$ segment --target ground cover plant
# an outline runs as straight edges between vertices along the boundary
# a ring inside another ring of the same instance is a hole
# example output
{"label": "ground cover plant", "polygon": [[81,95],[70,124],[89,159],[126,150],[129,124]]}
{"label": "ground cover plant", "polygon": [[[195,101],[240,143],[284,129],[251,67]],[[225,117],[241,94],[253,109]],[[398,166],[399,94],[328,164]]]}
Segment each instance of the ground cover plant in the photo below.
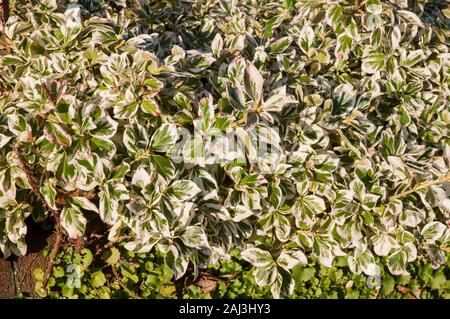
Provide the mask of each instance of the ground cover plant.
{"label": "ground cover plant", "polygon": [[36,290],[40,297],[119,298],[247,297],[294,298],[448,298],[448,257],[450,237],[449,41],[450,7],[446,1],[407,0],[321,1],[191,0],[187,1],[101,0],[51,0],[39,1],[3,0],[0,45],[0,248],[4,257],[27,254],[27,226],[32,223],[54,231],[54,243],[48,250],[48,268],[35,270]]}

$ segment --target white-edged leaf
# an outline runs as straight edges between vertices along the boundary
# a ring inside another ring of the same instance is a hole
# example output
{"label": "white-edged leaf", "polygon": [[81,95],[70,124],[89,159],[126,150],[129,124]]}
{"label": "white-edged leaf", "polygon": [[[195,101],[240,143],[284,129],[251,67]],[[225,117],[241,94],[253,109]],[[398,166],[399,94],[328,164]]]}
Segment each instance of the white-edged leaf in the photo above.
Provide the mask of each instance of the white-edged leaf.
{"label": "white-edged leaf", "polygon": [[209,245],[206,234],[205,233],[203,228],[199,226],[189,226],[184,229],[180,235],[180,237],[183,242],[186,246],[194,248],[209,247]]}
{"label": "white-edged leaf", "polygon": [[394,275],[407,275],[408,273],[406,269],[407,261],[408,257],[405,251],[403,250],[397,250],[387,258],[387,263],[389,271]]}
{"label": "white-edged leaf", "polygon": [[248,93],[252,96],[253,100],[258,102],[261,101],[263,93],[263,88],[264,80],[260,72],[252,63],[247,61],[246,70],[245,75],[247,87],[249,88]]}
{"label": "white-edged leaf", "polygon": [[178,200],[183,201],[191,199],[201,192],[201,190],[194,182],[187,180],[178,180],[173,183],[168,190],[168,192],[178,199]]}
{"label": "white-edged leaf", "polygon": [[156,131],[153,135],[151,139],[150,145],[152,150],[156,152],[167,152],[170,148],[174,146],[178,138],[178,134],[177,130],[176,125],[172,124],[162,124]]}
{"label": "white-edged leaf", "polygon": [[442,223],[435,221],[429,223],[422,228],[421,234],[426,241],[434,243],[437,240],[443,235],[445,231],[448,227]]}
{"label": "white-edged leaf", "polygon": [[144,188],[151,183],[151,178],[146,169],[142,167],[139,167],[135,172],[132,179],[132,185],[136,185],[142,188]]}
{"label": "white-edged leaf", "polygon": [[88,199],[84,197],[76,196],[71,198],[73,199],[72,200],[75,205],[82,208],[86,210],[93,211],[97,213],[98,213],[98,209],[94,203],[93,203]]}
{"label": "white-edged leaf", "polygon": [[86,227],[87,221],[80,210],[74,206],[70,206],[63,209],[61,213],[61,223],[62,227],[66,230],[70,238],[75,239],[80,237],[84,234]]}
{"label": "white-edged leaf", "polygon": [[273,260],[271,254],[267,251],[254,247],[250,247],[252,248],[248,248],[241,252],[241,254],[242,258],[256,267],[267,267],[273,263]]}
{"label": "white-edged leaf", "polygon": [[299,250],[284,250],[280,255],[277,260],[277,264],[287,270],[289,270],[298,265],[306,265],[307,263],[307,258],[303,251]]}
{"label": "white-edged leaf", "polygon": [[386,233],[382,233],[382,234],[374,236],[372,239],[374,247],[374,252],[379,256],[386,256],[390,253],[391,249],[397,246],[397,244],[393,238],[387,234]]}
{"label": "white-edged leaf", "polygon": [[224,43],[223,40],[222,35],[221,37],[220,33],[217,33],[214,38],[211,44],[211,50],[212,52],[216,57],[219,56],[221,51],[222,51]]}

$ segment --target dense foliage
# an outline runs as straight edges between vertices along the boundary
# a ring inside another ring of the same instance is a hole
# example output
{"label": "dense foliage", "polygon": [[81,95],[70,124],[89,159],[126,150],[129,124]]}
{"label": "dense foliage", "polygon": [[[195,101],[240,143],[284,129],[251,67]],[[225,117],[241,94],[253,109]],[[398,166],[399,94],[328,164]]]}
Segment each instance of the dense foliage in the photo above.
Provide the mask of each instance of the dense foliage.
{"label": "dense foliage", "polygon": [[[256,284],[251,265],[242,262],[239,249],[231,249],[230,258],[211,265],[194,278],[188,274],[175,282],[171,271],[164,262],[164,257],[160,253],[137,254],[118,247],[103,251],[98,259],[98,251],[84,248],[79,251],[69,248],[59,255],[49,283],[53,298],[202,298],[273,298],[269,285],[262,287]],[[380,277],[370,277],[363,274],[355,274],[350,271],[345,257],[337,257],[333,267],[326,267],[317,262],[315,258],[310,259],[308,265],[296,265],[291,272],[296,287],[288,298],[396,298],[415,299],[450,298],[450,283],[447,279],[450,274],[449,258],[444,266],[435,271],[430,264],[423,265],[419,260],[409,264],[407,268],[410,275],[392,276],[387,269],[382,269]],[[41,289],[44,271],[38,267],[33,274],[37,281],[36,292],[40,297],[46,297],[47,293]],[[115,277],[111,269],[113,265],[119,277]]]}
{"label": "dense foliage", "polygon": [[[4,256],[26,254],[27,217],[35,222],[54,221],[56,233],[70,239],[90,238],[88,221],[97,216],[105,228],[104,236],[112,246],[120,242],[132,255],[141,256],[153,280],[168,282],[182,278],[189,269],[195,279],[213,266],[238,260],[241,265],[253,265],[240,280],[254,280],[263,297],[269,290],[272,297],[303,295],[295,280],[314,267],[332,267],[344,261],[346,272],[374,277],[409,276],[413,262],[445,276],[440,268],[446,263],[450,240],[450,172],[449,9],[447,1],[406,0],[320,1],[193,0],[189,1],[164,0],[158,1],[132,0],[15,1],[4,9],[0,45],[0,249]],[[55,268],[43,294],[68,274],[61,294],[70,296],[76,287],[80,295],[82,264],[93,255],[87,248],[82,255],[65,257],[66,269]],[[103,285],[107,279],[100,270],[87,279],[96,290],[96,298],[114,293]],[[117,260],[109,260],[117,279],[129,270]],[[37,280],[47,285],[44,271],[35,271]],[[155,297],[153,288],[142,295]]]}

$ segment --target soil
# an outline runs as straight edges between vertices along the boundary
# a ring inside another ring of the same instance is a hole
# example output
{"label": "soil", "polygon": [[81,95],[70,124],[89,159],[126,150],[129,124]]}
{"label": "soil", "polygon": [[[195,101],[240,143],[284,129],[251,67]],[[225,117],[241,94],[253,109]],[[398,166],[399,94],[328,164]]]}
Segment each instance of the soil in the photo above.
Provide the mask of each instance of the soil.
{"label": "soil", "polygon": [[[49,259],[43,254],[44,250],[47,246],[52,246],[54,239],[53,229],[47,231],[43,229],[43,224],[34,223],[31,217],[26,220],[28,229],[26,240],[28,250],[26,256],[21,257],[11,256],[7,259],[3,259],[0,252],[0,299],[10,299],[15,298],[21,293],[24,297],[39,298],[34,290],[35,284],[32,272],[38,267],[45,270]],[[105,233],[107,233],[107,228],[98,215],[93,213],[86,212],[85,216],[88,220],[86,233],[102,238]],[[100,242],[95,241],[88,246],[83,237],[78,240],[72,241],[70,244],[74,246],[76,251],[85,246],[95,251]],[[65,246],[61,245],[60,250]]]}
{"label": "soil", "polygon": [[29,230],[26,239],[28,246],[28,251],[26,256],[21,257],[11,256],[7,259],[0,258],[0,299],[13,299],[20,293],[25,297],[39,298],[34,291],[34,285],[33,270],[39,267],[45,269],[48,259],[42,254],[46,246],[52,243],[54,237],[51,231],[45,231],[40,227],[33,223],[29,223],[28,228]]}

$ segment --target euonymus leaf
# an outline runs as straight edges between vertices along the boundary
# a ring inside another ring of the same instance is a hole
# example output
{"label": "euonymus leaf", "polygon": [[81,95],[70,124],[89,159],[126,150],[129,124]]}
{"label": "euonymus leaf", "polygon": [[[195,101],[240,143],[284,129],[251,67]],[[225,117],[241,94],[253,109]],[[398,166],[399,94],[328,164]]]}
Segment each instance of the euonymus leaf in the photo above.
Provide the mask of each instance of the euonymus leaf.
{"label": "euonymus leaf", "polygon": [[343,84],[336,87],[334,91],[333,100],[333,106],[332,113],[334,117],[338,118],[342,118],[346,116],[350,112],[354,106],[356,102],[356,94],[352,86],[348,84]]}
{"label": "euonymus leaf", "polygon": [[393,275],[397,275],[408,274],[407,270],[406,269],[407,259],[407,255],[405,251],[401,250],[397,250],[387,258],[387,265],[390,271]]}
{"label": "euonymus leaf", "polygon": [[171,194],[177,199],[181,201],[187,200],[192,198],[198,194],[201,190],[194,182],[187,180],[180,180],[175,182],[171,185],[171,186],[168,191]]}
{"label": "euonymus leaf", "polygon": [[175,143],[178,138],[177,130],[175,126],[170,124],[165,124],[156,130],[151,139],[150,146],[151,144],[151,149],[157,152],[165,152],[169,150]]}
{"label": "euonymus leaf", "polygon": [[61,224],[68,233],[70,238],[76,238],[80,237],[84,234],[86,227],[87,220],[86,219],[78,208],[72,206],[70,207],[65,207],[61,213]]}
{"label": "euonymus leaf", "polygon": [[206,235],[201,227],[197,226],[187,226],[180,235],[181,239],[185,245],[195,248],[203,247],[207,247],[209,246],[208,241]]}
{"label": "euonymus leaf", "polygon": [[[25,255],[32,222],[53,222],[52,215],[60,216],[64,237],[83,237],[94,246],[113,244],[129,252],[105,261],[116,266],[125,286],[146,298],[172,295],[173,285],[160,278],[181,278],[189,269],[195,282],[183,292],[204,298],[206,270],[231,264],[229,272],[238,277],[213,280],[214,296],[268,296],[278,298],[305,293],[310,297],[366,297],[377,289],[365,288],[344,269],[369,277],[367,285],[389,276],[384,271],[397,276],[395,284],[413,282],[410,293],[418,298],[445,297],[442,277],[450,235],[448,227],[448,195],[449,169],[448,8],[439,1],[170,1],[170,7],[156,1],[51,1],[11,6],[2,30],[0,101],[0,255]],[[47,297],[49,287],[60,297],[117,297],[118,284],[94,267],[95,254],[70,252],[70,246],[55,263],[67,263],[50,280],[47,288],[37,286],[37,295]],[[429,264],[419,277],[439,290],[428,294],[412,276],[422,263]],[[341,278],[344,294],[331,293],[326,274]],[[401,289],[388,280],[382,297],[396,297]],[[134,264],[153,259],[136,269],[121,260],[131,259]],[[305,263],[307,288],[298,272]],[[311,278],[316,262],[321,281]]]}
{"label": "euonymus leaf", "polygon": [[278,265],[288,270],[289,270],[298,265],[303,265],[307,264],[307,259],[305,255],[301,250],[295,250],[297,251],[292,250],[294,251],[283,251],[280,255],[277,260]]}
{"label": "euonymus leaf", "polygon": [[440,238],[443,234],[447,227],[443,224],[439,222],[432,222],[425,225],[422,229],[421,234],[424,238],[426,241],[433,242]]}
{"label": "euonymus leaf", "polygon": [[248,248],[241,253],[241,256],[247,261],[256,267],[266,267],[272,264],[273,262],[272,256],[271,256],[269,252],[263,250],[258,248]]}

